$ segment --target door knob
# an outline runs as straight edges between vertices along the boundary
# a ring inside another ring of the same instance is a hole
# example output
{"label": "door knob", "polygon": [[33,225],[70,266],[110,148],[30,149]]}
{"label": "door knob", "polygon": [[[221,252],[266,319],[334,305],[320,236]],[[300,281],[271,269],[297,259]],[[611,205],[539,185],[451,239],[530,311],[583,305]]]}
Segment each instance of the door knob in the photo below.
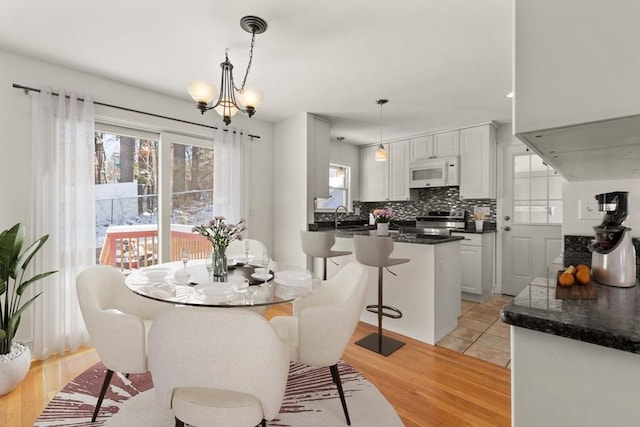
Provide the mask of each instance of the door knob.
{"label": "door knob", "polygon": [[505,231],[510,231],[510,226],[504,226],[503,229]]}
{"label": "door knob", "polygon": [[504,218],[504,220],[508,220],[506,221],[510,220],[510,216],[506,215]]}

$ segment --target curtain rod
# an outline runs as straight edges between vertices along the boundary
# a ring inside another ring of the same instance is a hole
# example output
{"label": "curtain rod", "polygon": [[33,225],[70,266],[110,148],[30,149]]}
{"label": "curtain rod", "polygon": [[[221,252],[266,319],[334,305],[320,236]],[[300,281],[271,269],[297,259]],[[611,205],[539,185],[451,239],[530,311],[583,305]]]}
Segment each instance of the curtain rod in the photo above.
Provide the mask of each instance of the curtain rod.
{"label": "curtain rod", "polygon": [[[218,128],[214,126],[188,121],[181,119],[165,116],[147,112],[100,102],[94,100],[94,104],[98,105],[146,115],[159,118],[165,119],[212,129],[217,130]],[[31,91],[41,93],[40,89],[25,86],[13,83],[13,88],[24,90],[27,95]],[[261,137],[257,135],[247,134],[250,139],[260,139]],[[243,136],[243,132],[231,131],[227,129],[222,129],[223,131],[237,133]],[[59,93],[52,92],[52,96],[59,96]],[[84,98],[78,98],[78,100],[84,102]],[[69,99],[68,95],[64,96]]]}

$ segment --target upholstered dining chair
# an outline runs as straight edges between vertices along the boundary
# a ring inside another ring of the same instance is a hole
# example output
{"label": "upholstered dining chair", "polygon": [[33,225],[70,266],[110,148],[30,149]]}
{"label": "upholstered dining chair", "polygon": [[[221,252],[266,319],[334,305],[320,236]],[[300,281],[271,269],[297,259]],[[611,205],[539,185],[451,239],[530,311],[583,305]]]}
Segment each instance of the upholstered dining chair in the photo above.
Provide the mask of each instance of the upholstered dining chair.
{"label": "upholstered dining chair", "polygon": [[308,297],[293,302],[293,316],[276,316],[270,321],[278,327],[285,326],[289,329],[291,337],[290,360],[307,365],[330,368],[333,380],[337,387],[347,423],[350,426],[350,419],[337,365],[356,327],[364,307],[367,288],[367,272],[363,266],[355,262],[346,264],[333,278],[323,282],[319,289]]}
{"label": "upholstered dining chair", "polygon": [[154,318],[162,311],[171,308],[170,304],[150,300],[135,294],[126,287],[124,275],[110,265],[96,265],[83,271],[75,278],[79,304],[91,341],[102,363],[107,369],[101,390],[91,421],[95,421],[114,372],[119,372],[127,374],[147,372],[147,334]]}
{"label": "upholstered dining chair", "polygon": [[323,259],[323,280],[327,280],[327,259],[340,256],[350,255],[352,251],[339,251],[330,249],[335,245],[335,234],[331,232],[303,231],[300,232],[301,236],[302,250],[306,255]]}
{"label": "upholstered dining chair", "polygon": [[266,426],[266,420],[271,420],[278,414],[283,401],[288,376],[289,358],[288,330],[281,327],[279,331],[267,319],[251,311],[222,309],[206,310],[195,307],[176,307],[160,314],[154,322],[149,335],[149,364],[157,397],[162,407],[173,410],[177,427],[188,425],[201,427],[215,425],[230,427]]}

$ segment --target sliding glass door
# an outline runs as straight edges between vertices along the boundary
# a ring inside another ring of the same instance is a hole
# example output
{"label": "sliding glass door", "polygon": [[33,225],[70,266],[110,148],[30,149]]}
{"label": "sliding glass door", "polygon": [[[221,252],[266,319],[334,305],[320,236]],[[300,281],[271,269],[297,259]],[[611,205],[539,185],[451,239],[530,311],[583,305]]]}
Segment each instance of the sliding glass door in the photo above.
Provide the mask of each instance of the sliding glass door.
{"label": "sliding glass door", "polygon": [[191,233],[192,226],[209,220],[213,214],[213,144],[210,140],[169,133],[160,134],[133,129],[100,124],[96,124],[95,145],[96,227],[97,246],[96,251],[97,262],[114,266],[124,272],[166,261],[179,259],[180,246],[190,246],[192,258],[202,257],[206,247],[198,236]]}

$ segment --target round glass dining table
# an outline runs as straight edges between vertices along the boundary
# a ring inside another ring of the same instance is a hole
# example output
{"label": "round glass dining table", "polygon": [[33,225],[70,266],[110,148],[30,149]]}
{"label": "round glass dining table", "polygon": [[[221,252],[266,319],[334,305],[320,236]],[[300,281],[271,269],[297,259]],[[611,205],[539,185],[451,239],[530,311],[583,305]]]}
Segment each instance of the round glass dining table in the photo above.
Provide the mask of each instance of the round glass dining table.
{"label": "round glass dining table", "polygon": [[184,272],[184,264],[180,261],[160,264],[135,271],[128,275],[125,280],[127,287],[136,294],[155,300],[180,305],[211,307],[247,307],[266,306],[288,302],[309,295],[320,286],[320,280],[302,268],[290,266],[280,266],[276,272],[270,270],[267,277],[257,275],[255,271],[259,266],[231,261],[228,267],[227,282],[212,282],[206,269],[204,260],[189,260],[186,267],[189,278],[182,283],[176,279],[176,273]]}

